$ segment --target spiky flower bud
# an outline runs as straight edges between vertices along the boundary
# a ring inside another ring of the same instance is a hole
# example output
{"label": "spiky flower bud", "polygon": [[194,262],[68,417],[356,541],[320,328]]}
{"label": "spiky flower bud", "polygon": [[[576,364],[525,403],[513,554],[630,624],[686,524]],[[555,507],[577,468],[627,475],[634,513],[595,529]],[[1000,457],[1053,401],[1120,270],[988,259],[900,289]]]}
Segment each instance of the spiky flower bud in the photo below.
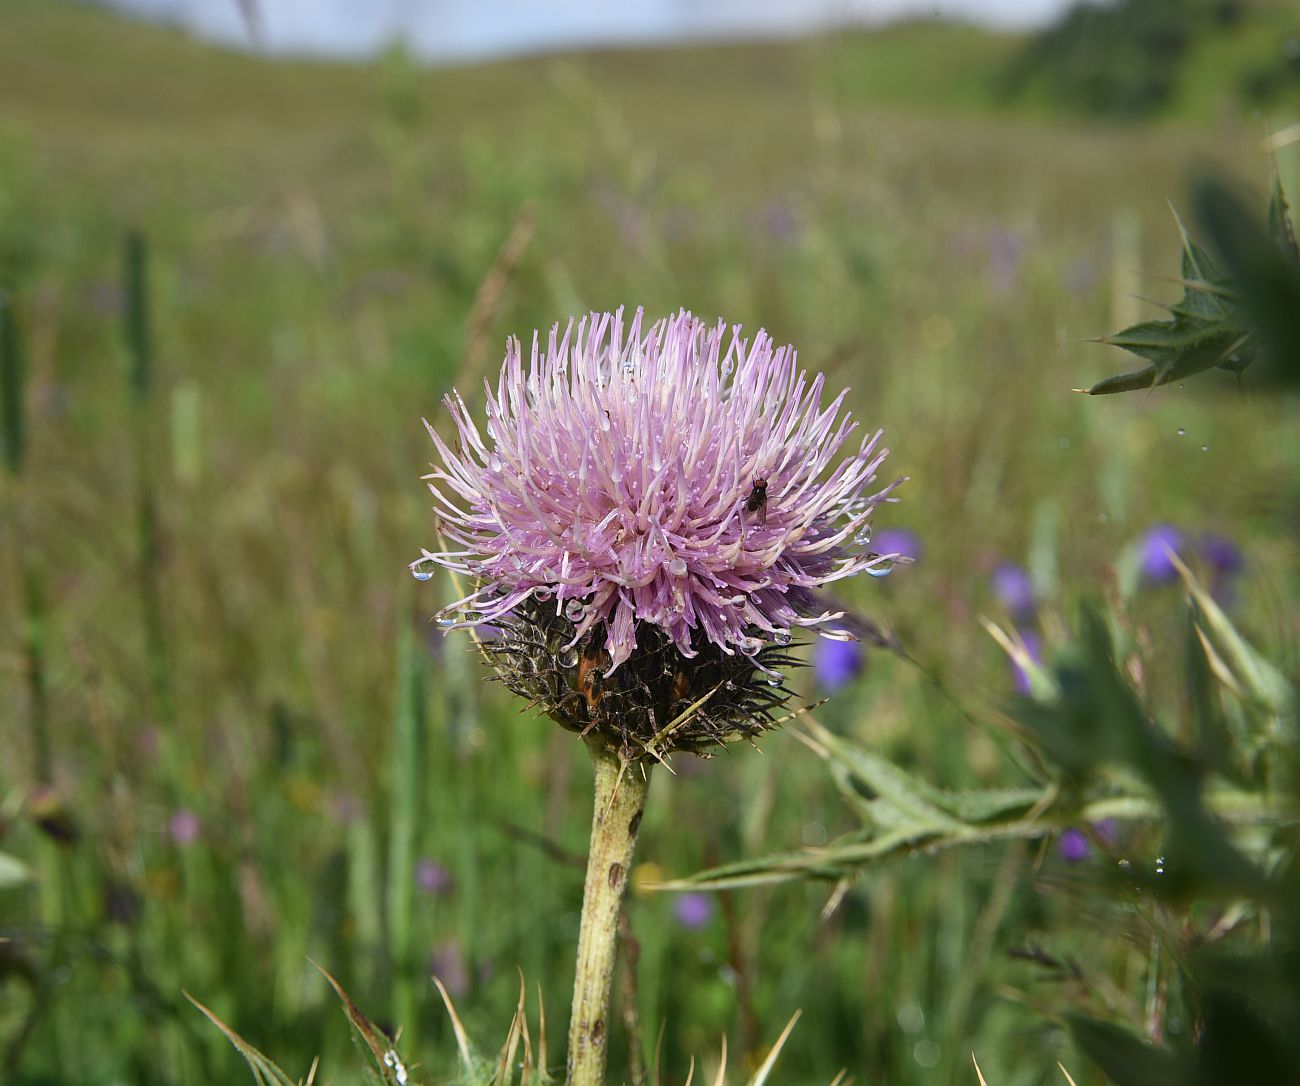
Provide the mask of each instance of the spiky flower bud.
{"label": "spiky flower bud", "polygon": [[870,516],[902,480],[870,492],[884,455],[879,430],[840,455],[857,426],[842,410],[844,391],[823,407],[824,378],[801,371],[792,347],[777,348],[763,331],[749,340],[720,322],[712,328],[683,310],[643,331],[640,309],[625,328],[621,310],[554,327],[543,350],[535,333],[527,365],[519,341],[510,340],[497,387],[488,384],[485,435],[458,394],[446,399],[458,435],[451,445],[429,427],[441,463],[427,477],[449,550],[426,551],[411,567],[423,579],[435,563],[471,577],[476,589],[439,615],[445,629],[476,627],[504,683],[574,731],[600,732],[621,745],[627,757],[657,756],[678,748],[698,751],[769,727],[784,698],[781,669],[794,662],[786,648],[800,627],[841,639],[855,636],[841,611],[824,593],[827,584],[865,570],[881,575],[903,556],[870,550]]}

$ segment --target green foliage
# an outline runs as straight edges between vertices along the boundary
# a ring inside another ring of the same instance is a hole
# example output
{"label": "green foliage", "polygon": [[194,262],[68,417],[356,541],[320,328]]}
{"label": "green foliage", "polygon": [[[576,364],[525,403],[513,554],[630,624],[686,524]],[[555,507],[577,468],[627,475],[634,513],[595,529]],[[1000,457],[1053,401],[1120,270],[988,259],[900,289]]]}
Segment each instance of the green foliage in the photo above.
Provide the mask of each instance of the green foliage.
{"label": "green foliage", "polygon": [[21,474],[25,447],[25,375],[17,320],[12,301],[4,292],[0,290],[0,436],[3,440],[5,465],[12,476]]}
{"label": "green foliage", "polygon": [[1275,181],[1268,212],[1268,233],[1258,226],[1228,191],[1218,184],[1207,180],[1197,188],[1194,201],[1199,217],[1228,270],[1221,272],[1209,255],[1192,241],[1180,220],[1178,224],[1183,247],[1181,267],[1182,299],[1168,308],[1170,320],[1143,322],[1099,341],[1120,348],[1149,361],[1143,369],[1102,380],[1084,391],[1092,396],[1147,389],[1184,379],[1215,367],[1239,374],[1262,356],[1268,370],[1296,373],[1300,325],[1300,255],[1280,181]]}
{"label": "green foliage", "polygon": [[1050,95],[1060,104],[1089,112],[1132,116],[1155,112],[1170,101],[1177,73],[1196,27],[1193,15],[1201,5],[1194,0],[1124,0],[1109,7],[1080,2],[1069,9],[1057,23],[1042,32],[1017,60],[1008,73],[1008,86],[1017,91],[1036,78],[1046,81]]}
{"label": "green foliage", "polygon": [[[1174,559],[1187,589],[1189,653],[1203,681],[1195,689],[1195,719],[1203,723],[1235,716],[1245,729],[1226,743],[1208,727],[1183,742],[1133,683],[1142,662],[1113,635],[1122,618],[1085,606],[1076,635],[1013,708],[1034,763],[1045,767],[1047,778],[1039,789],[1005,789],[958,795],[937,790],[877,755],[812,724],[808,741],[826,762],[837,785],[864,826],[827,846],[714,868],[666,887],[734,888],[796,878],[839,879],[842,888],[881,861],[908,851],[993,843],[1006,837],[1050,837],[1071,825],[1117,824],[1136,819],[1159,829],[1161,856],[1150,873],[1121,858],[1117,874],[1096,884],[1096,895],[1113,895],[1144,916],[1175,965],[1159,982],[1170,1018],[1192,1024],[1166,1034],[1163,1044],[1094,1009],[1050,1012],[1064,1021],[1077,1046],[1117,1085],[1283,1081],[1300,1062],[1300,912],[1294,830],[1300,815],[1300,778],[1296,778],[1296,697],[1293,685],[1247,641],[1187,566]],[[1259,938],[1229,943],[1214,932],[1235,909],[1241,917],[1270,917]],[[995,629],[1009,650],[1015,643]]]}
{"label": "green foliage", "polygon": [[1300,101],[1300,28],[1289,0],[1118,0],[1112,4],[1080,0],[1027,42],[1001,68],[999,85],[1003,98],[1107,120],[1135,120],[1160,116],[1208,118],[1230,107],[1276,110],[1285,119]]}

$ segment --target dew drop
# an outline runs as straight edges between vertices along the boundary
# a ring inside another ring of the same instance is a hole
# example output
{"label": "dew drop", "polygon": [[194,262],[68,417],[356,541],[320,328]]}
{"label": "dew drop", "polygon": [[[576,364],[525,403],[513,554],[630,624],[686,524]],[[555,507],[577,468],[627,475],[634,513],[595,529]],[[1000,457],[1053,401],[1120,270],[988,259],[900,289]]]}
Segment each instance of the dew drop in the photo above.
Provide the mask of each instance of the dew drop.
{"label": "dew drop", "polygon": [[781,688],[784,684],[785,676],[777,671],[766,676],[766,684],[775,688]]}
{"label": "dew drop", "polygon": [[1183,427],[1179,427],[1176,432],[1178,436],[1186,436],[1186,429]]}
{"label": "dew drop", "polygon": [[410,569],[412,575],[415,580],[423,582],[430,580],[434,574],[433,563],[428,559],[423,558],[411,564]]}
{"label": "dew drop", "polygon": [[488,465],[490,470],[494,473],[500,473],[502,470],[502,461],[500,457],[497,453],[493,452],[489,458]]}
{"label": "dew drop", "polygon": [[566,617],[573,621],[577,622],[583,617],[585,610],[585,606],[582,600],[574,598],[566,602],[564,610]]}
{"label": "dew drop", "polygon": [[888,561],[878,565],[867,568],[866,572],[870,575],[877,578],[882,578],[887,576],[892,572],[896,564],[892,561]]}
{"label": "dew drop", "polygon": [[777,645],[786,646],[792,643],[792,636],[789,630],[778,630],[772,635],[772,639]]}
{"label": "dew drop", "polygon": [[457,621],[455,615],[444,614],[437,616],[435,621],[440,628],[447,629],[455,625]]}
{"label": "dew drop", "polygon": [[668,565],[668,569],[671,574],[676,577],[682,577],[687,574],[688,568],[686,561],[680,557],[676,557],[669,561]]}
{"label": "dew drop", "polygon": [[558,654],[557,659],[560,666],[565,669],[576,667],[578,660],[578,654],[576,648],[568,648],[563,650]]}
{"label": "dew drop", "polygon": [[550,600],[553,596],[553,591],[545,587],[539,587],[534,589],[533,594],[534,598],[540,602],[545,602]]}

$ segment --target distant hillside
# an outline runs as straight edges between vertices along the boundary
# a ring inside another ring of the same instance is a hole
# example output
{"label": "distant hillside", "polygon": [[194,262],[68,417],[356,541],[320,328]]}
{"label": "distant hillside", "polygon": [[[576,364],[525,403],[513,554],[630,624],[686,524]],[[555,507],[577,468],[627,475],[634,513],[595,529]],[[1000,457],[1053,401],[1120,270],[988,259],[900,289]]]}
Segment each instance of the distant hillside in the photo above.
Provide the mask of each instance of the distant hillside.
{"label": "distant hillside", "polygon": [[[367,124],[384,93],[384,63],[357,64],[293,59],[268,60],[199,43],[173,28],[136,22],[89,3],[45,0],[0,0],[0,120],[40,127],[49,138],[69,137],[82,146],[115,145],[136,133],[159,139],[169,132],[192,138],[197,123],[211,143],[247,152],[249,124],[280,131],[291,144],[319,132]],[[1007,72],[1037,46],[1024,37],[938,21],[913,21],[886,28],[791,42],[603,51],[566,58],[548,57],[421,71],[409,80],[423,115],[446,131],[473,131],[475,117],[529,97],[528,88],[573,64],[598,83],[610,77],[631,93],[654,94],[657,114],[689,129],[725,131],[729,106],[742,97],[748,109],[865,105],[935,114],[1012,113],[1028,117],[1061,111],[1057,99],[1033,78],[1014,100],[1005,95]],[[1204,36],[1189,44],[1175,85],[1157,112],[1190,120],[1209,121],[1227,108],[1252,107],[1246,88],[1272,95],[1266,61],[1280,50],[1288,17],[1281,6],[1250,5],[1250,15],[1234,33]]]}

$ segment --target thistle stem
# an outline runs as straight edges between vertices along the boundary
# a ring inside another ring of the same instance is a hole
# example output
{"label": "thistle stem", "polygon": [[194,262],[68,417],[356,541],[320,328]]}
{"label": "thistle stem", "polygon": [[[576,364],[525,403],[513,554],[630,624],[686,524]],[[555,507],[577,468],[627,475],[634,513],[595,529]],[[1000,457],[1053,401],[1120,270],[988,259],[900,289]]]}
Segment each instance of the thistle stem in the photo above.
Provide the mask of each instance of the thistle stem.
{"label": "thistle stem", "polygon": [[650,767],[625,764],[615,746],[595,735],[586,741],[595,772],[595,798],[578,947],[568,1051],[566,1086],[603,1086],[608,1043],[608,1016],[622,903],[648,790]]}

